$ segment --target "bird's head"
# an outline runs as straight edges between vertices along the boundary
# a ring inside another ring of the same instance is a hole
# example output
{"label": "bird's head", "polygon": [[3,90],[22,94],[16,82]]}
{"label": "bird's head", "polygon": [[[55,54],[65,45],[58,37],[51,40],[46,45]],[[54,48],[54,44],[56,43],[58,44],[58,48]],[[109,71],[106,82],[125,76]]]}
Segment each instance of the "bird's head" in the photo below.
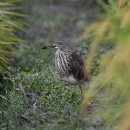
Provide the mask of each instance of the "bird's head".
{"label": "bird's head", "polygon": [[63,45],[62,41],[56,41],[55,44],[55,48],[60,48],[62,45],[63,47]]}

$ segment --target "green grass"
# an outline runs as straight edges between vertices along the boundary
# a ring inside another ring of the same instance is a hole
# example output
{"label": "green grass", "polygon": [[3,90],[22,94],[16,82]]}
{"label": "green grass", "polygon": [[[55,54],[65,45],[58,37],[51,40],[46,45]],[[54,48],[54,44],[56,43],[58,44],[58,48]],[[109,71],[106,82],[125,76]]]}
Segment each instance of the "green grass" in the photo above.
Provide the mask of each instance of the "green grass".
{"label": "green grass", "polygon": [[4,128],[12,128],[16,129],[17,127],[21,129],[23,126],[25,130],[26,129],[37,128],[35,129],[44,128],[49,129],[54,127],[55,129],[59,129],[64,126],[66,130],[67,127],[72,127],[76,125],[76,128],[81,127],[82,121],[78,122],[76,121],[81,119],[80,118],[80,114],[79,107],[82,97],[82,95],[78,86],[69,86],[67,85],[63,82],[58,79],[56,74],[52,67],[48,67],[45,71],[41,72],[27,73],[25,72],[19,73],[8,81],[6,85],[10,84],[9,82],[11,82],[11,87],[12,87],[10,91],[7,91],[6,98],[6,100],[2,102],[2,107],[4,110],[2,114],[3,118],[3,120],[1,120],[1,129]]}
{"label": "green grass", "polygon": [[23,16],[21,13],[16,12],[16,5],[12,3],[14,2],[15,3],[19,2],[19,0],[12,0],[12,2],[8,0],[6,2],[4,1],[0,2],[0,32],[0,74],[3,73],[9,69],[10,69],[10,61],[13,55],[12,53],[13,53],[15,49],[14,44],[20,43],[21,42],[25,42],[17,36],[15,32],[17,31],[15,30],[24,30],[25,24],[22,19],[23,19],[24,14]]}

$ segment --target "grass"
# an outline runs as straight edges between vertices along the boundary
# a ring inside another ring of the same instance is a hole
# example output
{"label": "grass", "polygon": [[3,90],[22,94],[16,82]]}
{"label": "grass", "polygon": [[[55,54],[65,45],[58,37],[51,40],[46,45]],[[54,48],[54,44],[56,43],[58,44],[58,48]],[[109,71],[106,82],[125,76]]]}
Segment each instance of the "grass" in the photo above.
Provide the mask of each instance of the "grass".
{"label": "grass", "polygon": [[[17,128],[21,129],[21,125],[26,129],[37,128],[37,130],[39,125],[41,129],[42,128],[45,128],[45,125],[49,130],[51,126],[52,127],[59,129],[64,126],[65,128],[67,124],[71,128],[74,124],[75,126],[76,121],[80,119],[79,112],[80,114],[79,107],[82,97],[82,95],[78,86],[71,86],[71,87],[62,82],[58,79],[56,74],[52,68],[53,67],[49,67],[44,72],[28,73],[24,72],[20,73],[10,79],[11,80],[7,82],[7,86],[11,82],[12,83],[11,88],[12,86],[11,90],[6,92],[6,99],[3,99],[2,105],[2,108],[6,110],[2,113],[3,120],[1,120],[1,129],[4,128],[11,128],[15,129]],[[84,122],[80,122],[82,123],[77,122],[79,126],[76,127],[78,127]],[[29,124],[30,128],[28,126]]]}
{"label": "grass", "polygon": [[18,0],[11,0],[13,1],[9,1],[3,2],[5,1],[0,2],[0,28],[1,32],[0,37],[0,73],[2,73],[6,71],[10,68],[9,65],[10,59],[11,61],[12,52],[14,52],[15,48],[14,49],[14,44],[19,43],[24,41],[19,38],[18,38],[15,32],[17,30],[22,30],[25,26],[25,24],[22,19],[24,15],[21,14],[17,12],[15,12],[16,6],[16,5],[11,2],[18,2]]}
{"label": "grass", "polygon": [[115,1],[109,0],[109,6],[102,1],[101,2],[102,6],[104,10],[104,13],[100,20],[91,25],[90,27],[85,29],[87,30],[85,32],[82,36],[88,37],[93,34],[94,36],[91,45],[90,55],[89,53],[87,68],[88,67],[89,71],[91,71],[93,62],[95,61],[95,57],[99,55],[99,52],[100,46],[108,45],[106,46],[112,46],[112,48],[107,50],[107,51],[99,56],[100,57],[99,72],[97,76],[91,80],[90,86],[88,90],[83,101],[83,105],[82,105],[85,109],[85,111],[88,104],[87,104],[93,100],[98,99],[101,105],[99,110],[95,115],[93,118],[101,114],[102,117],[106,123],[107,127],[109,125],[111,129],[129,130],[130,126],[128,122],[129,122],[130,117],[129,108],[130,110],[129,97],[129,66],[130,62],[129,62],[128,58],[130,54],[129,48],[130,48],[129,42],[130,40],[129,36],[130,18],[126,16],[130,15],[129,1],[125,0],[121,0]]}

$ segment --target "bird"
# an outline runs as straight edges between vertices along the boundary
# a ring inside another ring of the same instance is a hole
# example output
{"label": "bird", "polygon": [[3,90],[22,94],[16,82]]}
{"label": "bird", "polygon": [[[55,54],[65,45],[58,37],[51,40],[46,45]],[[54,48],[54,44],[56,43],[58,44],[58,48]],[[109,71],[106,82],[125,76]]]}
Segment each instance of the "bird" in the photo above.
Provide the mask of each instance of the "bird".
{"label": "bird", "polygon": [[82,89],[81,84],[82,84],[89,81],[89,78],[86,67],[84,63],[84,62],[80,56],[67,46],[64,45],[62,41],[57,41],[59,42],[55,42],[55,44],[50,45],[42,47],[42,49],[52,48],[56,48],[57,49],[55,53],[55,67],[61,79],[65,81],[70,84],[75,85],[79,85],[81,91],[82,93]]}

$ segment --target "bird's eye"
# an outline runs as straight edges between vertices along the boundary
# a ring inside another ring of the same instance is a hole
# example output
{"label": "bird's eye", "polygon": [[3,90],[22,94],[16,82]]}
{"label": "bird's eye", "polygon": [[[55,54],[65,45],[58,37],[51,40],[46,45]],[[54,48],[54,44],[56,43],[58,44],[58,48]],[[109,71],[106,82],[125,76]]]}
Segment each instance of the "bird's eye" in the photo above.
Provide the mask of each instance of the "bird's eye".
{"label": "bird's eye", "polygon": [[59,44],[62,45],[62,41],[59,41]]}
{"label": "bird's eye", "polygon": [[62,45],[62,41],[58,41],[57,43],[58,45]]}

